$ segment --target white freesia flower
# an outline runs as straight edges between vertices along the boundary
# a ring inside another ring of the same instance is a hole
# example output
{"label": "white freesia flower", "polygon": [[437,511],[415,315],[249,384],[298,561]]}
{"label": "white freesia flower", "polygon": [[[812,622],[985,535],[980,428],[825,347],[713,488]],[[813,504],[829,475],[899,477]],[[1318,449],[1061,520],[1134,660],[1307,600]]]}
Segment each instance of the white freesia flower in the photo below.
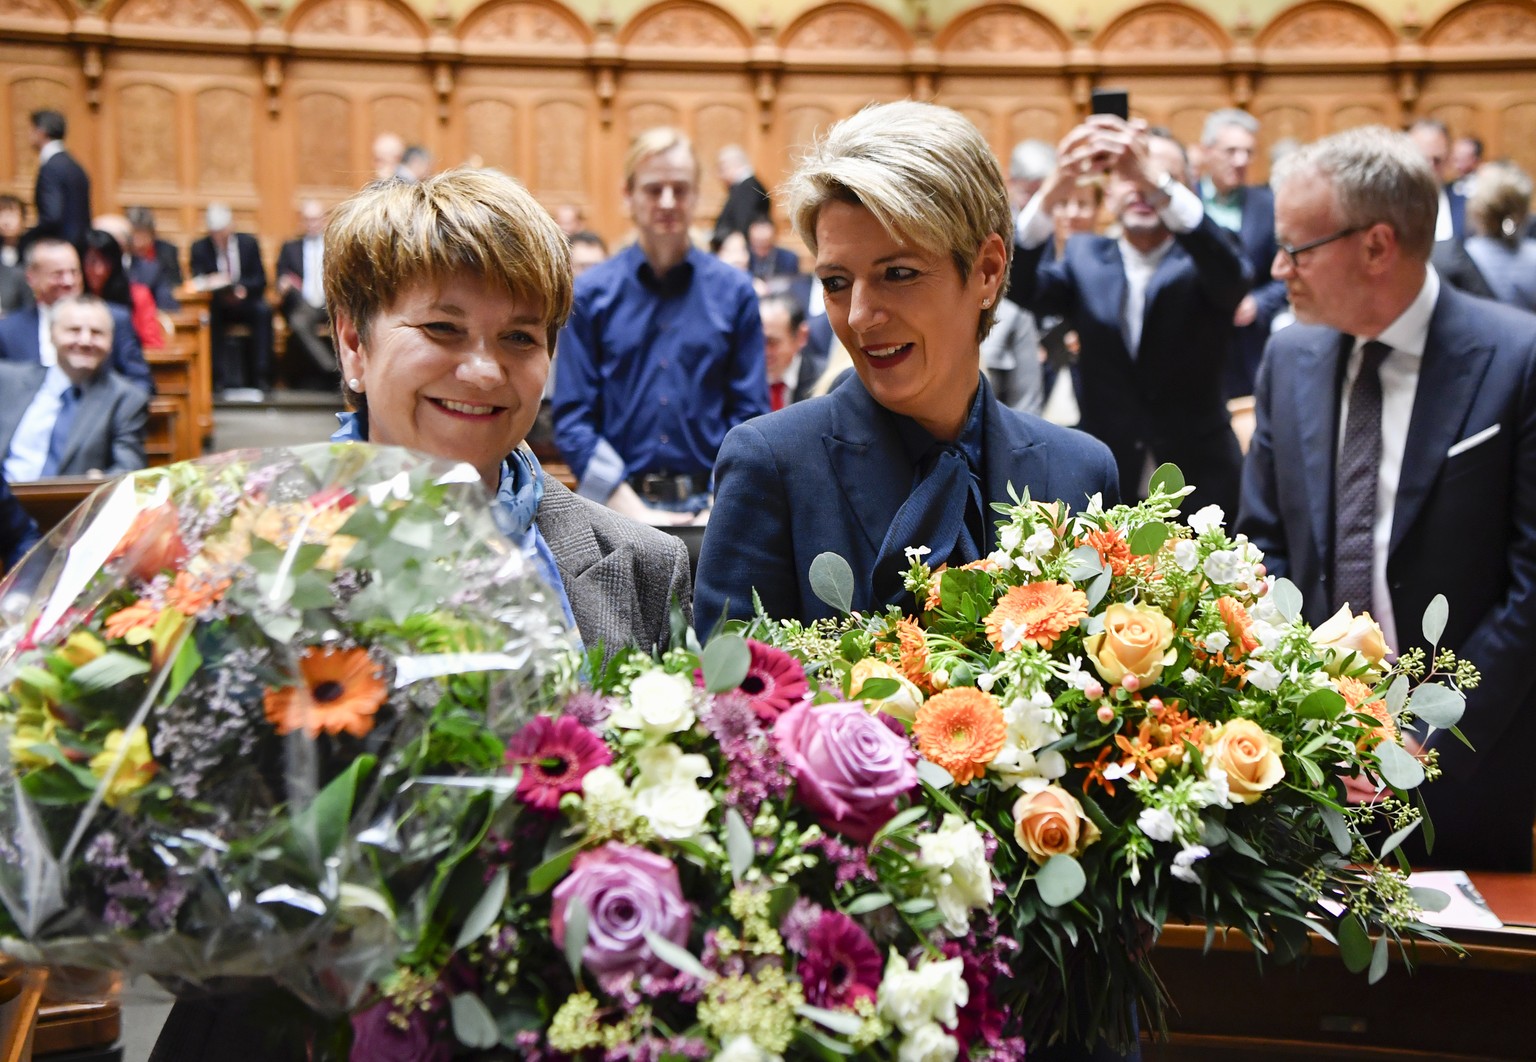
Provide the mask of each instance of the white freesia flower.
{"label": "white freesia flower", "polygon": [[1210,855],[1209,849],[1203,845],[1192,845],[1184,848],[1175,855],[1170,871],[1179,880],[1194,884],[1199,882],[1198,876],[1192,868],[1194,863]]}
{"label": "white freesia flower", "polygon": [[1010,554],[1018,550],[1024,538],[1024,529],[1016,524],[1010,523],[1000,529],[998,542],[1000,549]]}
{"label": "white freesia flower", "polygon": [[753,1041],[750,1036],[739,1034],[727,1041],[713,1058],[713,1062],[780,1062],[782,1056],[768,1052]]}
{"label": "white freesia flower", "polygon": [[1212,583],[1220,585],[1229,585],[1239,580],[1249,568],[1234,550],[1215,550],[1206,559],[1202,571]]}
{"label": "white freesia flower", "polygon": [[[930,547],[925,545],[915,547],[911,546],[905,547],[904,551],[909,563],[916,563],[932,552]],[[744,1037],[739,1037],[736,1039],[747,1039]]]}
{"label": "white freesia flower", "polygon": [[1036,558],[1049,552],[1056,544],[1056,537],[1049,528],[1042,528],[1037,530],[1023,542],[1022,550],[1025,554]]}
{"label": "white freesia flower", "polygon": [[1266,692],[1274,692],[1279,686],[1284,676],[1271,662],[1264,660],[1251,665],[1247,673],[1247,678],[1250,685]]}
{"label": "white freesia flower", "polygon": [[620,773],[613,766],[605,765],[590,770],[582,779],[582,789],[584,800],[589,803],[616,808],[633,807],[633,798]]}
{"label": "white freesia flower", "polygon": [[925,1025],[935,1022],[952,1029],[958,1021],[958,1011],[969,1002],[969,991],[963,977],[963,960],[959,957],[941,961],[923,961],[914,971],[902,955],[892,950],[878,992],[879,1013],[909,1037]]}
{"label": "white freesia flower", "polygon": [[618,729],[639,730],[652,737],[658,737],[690,729],[695,723],[694,705],[695,691],[691,678],[654,669],[635,678],[631,683],[628,697],[610,714],[609,725]]}
{"label": "white freesia flower", "polygon": [[1080,690],[1086,689],[1089,685],[1099,681],[1095,675],[1082,668],[1082,657],[1075,654],[1068,654],[1066,664],[1066,670],[1061,674],[1061,678],[1068,686]]}
{"label": "white freesia flower", "polygon": [[1144,808],[1138,816],[1137,825],[1141,832],[1154,841],[1167,842],[1173,838],[1176,827],[1175,819],[1169,811],[1159,808]]}
{"label": "white freesia flower", "polygon": [[1189,517],[1187,522],[1189,527],[1198,535],[1203,535],[1210,531],[1220,529],[1223,525],[1225,517],[1224,510],[1218,505],[1212,504],[1204,507]]}
{"label": "white freesia flower", "polygon": [[1176,564],[1184,571],[1191,572],[1195,569],[1199,562],[1199,547],[1196,541],[1185,539],[1177,542],[1174,547],[1173,556]]}
{"label": "white freesia flower", "polygon": [[1216,630],[1207,635],[1203,640],[1205,648],[1213,653],[1220,654],[1230,645],[1231,640],[1229,635],[1224,631]]}
{"label": "white freesia flower", "polygon": [[971,909],[990,909],[994,898],[993,883],[981,833],[973,823],[953,814],[946,814],[938,832],[917,836],[919,852],[916,864],[927,871],[927,878],[940,911],[945,918],[944,929],[953,936],[961,936],[967,931]]}
{"label": "white freesia flower", "polygon": [[898,1062],[953,1062],[958,1056],[958,1044],[955,1038],[946,1033],[937,1023],[930,1022],[906,1037],[898,1050]]}
{"label": "white freesia flower", "polygon": [[1063,737],[1055,713],[1050,709],[1050,697],[1041,690],[1031,697],[1011,699],[1004,707],[1003,713],[1007,731],[1002,748],[989,765],[989,771],[1005,786],[1013,786],[1028,778],[1057,779],[1067,772],[1067,761],[1061,752],[1038,753],[1042,749]]}
{"label": "white freesia flower", "polygon": [[1226,771],[1206,760],[1205,767],[1205,779],[1196,783],[1191,787],[1190,796],[1192,805],[1196,807],[1218,806],[1231,808],[1228,779]]}

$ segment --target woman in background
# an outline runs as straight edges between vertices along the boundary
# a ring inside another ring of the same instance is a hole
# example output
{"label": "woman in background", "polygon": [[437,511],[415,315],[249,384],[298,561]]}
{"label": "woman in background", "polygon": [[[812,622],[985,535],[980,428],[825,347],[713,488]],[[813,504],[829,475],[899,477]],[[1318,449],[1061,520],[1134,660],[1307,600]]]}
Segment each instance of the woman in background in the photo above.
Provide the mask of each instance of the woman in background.
{"label": "woman in background", "polygon": [[122,246],[112,234],[100,229],[91,229],[86,236],[82,273],[86,290],[103,300],[123,307],[129,311],[133,326],[142,347],[149,349],[160,349],[166,346],[166,335],[159,319],[159,312],[152,292],[146,285],[131,282],[124,266]]}
{"label": "woman in background", "polygon": [[1533,188],[1531,179],[1519,166],[1509,162],[1487,163],[1477,171],[1475,190],[1467,202],[1467,220],[1470,232],[1465,241],[1465,250],[1477,268],[1493,297],[1499,301],[1528,310],[1536,310],[1536,242],[1525,236]]}

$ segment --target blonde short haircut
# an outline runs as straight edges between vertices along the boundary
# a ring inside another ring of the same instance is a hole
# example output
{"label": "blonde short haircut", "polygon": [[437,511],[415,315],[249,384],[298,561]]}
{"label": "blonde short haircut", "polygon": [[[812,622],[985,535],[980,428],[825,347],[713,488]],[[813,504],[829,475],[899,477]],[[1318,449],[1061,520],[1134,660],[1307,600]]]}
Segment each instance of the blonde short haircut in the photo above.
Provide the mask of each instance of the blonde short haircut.
{"label": "blonde short haircut", "polygon": [[1511,247],[1517,246],[1523,238],[1533,192],[1532,180],[1519,166],[1511,162],[1490,162],[1477,169],[1475,188],[1467,203],[1466,218],[1473,232],[1500,240]]}
{"label": "blonde short haircut", "polygon": [[641,164],[648,159],[681,148],[686,149],[692,161],[693,177],[696,186],[699,182],[701,173],[699,160],[691,142],[682,132],[672,127],[663,126],[645,130],[634,138],[624,161],[624,182],[627,191],[632,191],[635,174]]}
{"label": "blonde short haircut", "polygon": [[[1000,290],[1006,290],[1013,249],[1013,223],[1006,186],[996,157],[976,127],[962,115],[943,106],[911,101],[872,105],[834,126],[814,144],[788,182],[786,195],[793,227],[813,255],[817,252],[816,225],[821,207],[834,200],[865,206],[893,238],[931,254],[950,255],[963,282],[967,280],[983,243],[992,233],[1002,237],[1007,256]],[[995,320],[995,305],[979,312],[978,340],[985,337]]]}
{"label": "blonde short haircut", "polygon": [[[334,324],[338,312],[347,315],[366,344],[374,320],[405,291],[420,284],[438,285],[459,274],[469,274],[503,286],[510,298],[541,306],[550,353],[554,354],[556,337],[571,312],[573,284],[567,240],[549,214],[521,184],[496,170],[460,168],[439,173],[417,183],[394,179],[376,181],[334,208],[324,235],[324,291]],[[355,408],[365,408],[364,397],[344,387],[344,395]]]}

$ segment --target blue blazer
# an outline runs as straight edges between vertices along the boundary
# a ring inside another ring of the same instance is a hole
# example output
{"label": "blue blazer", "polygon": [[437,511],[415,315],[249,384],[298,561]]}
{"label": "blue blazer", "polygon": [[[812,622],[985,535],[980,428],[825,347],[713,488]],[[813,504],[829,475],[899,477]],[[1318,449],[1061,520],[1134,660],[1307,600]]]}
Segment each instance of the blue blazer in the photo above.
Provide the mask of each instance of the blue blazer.
{"label": "blue blazer", "polygon": [[[115,371],[150,394],[154,393],[152,377],[127,309],[114,304],[107,304],[113,318],[114,330],[109,365]],[[41,364],[39,337],[39,311],[35,305],[0,318],[0,360],[31,364]]]}
{"label": "blue blazer", "polygon": [[[810,563],[820,552],[836,552],[851,564],[855,581],[852,606],[856,611],[877,608],[875,561],[891,520],[912,489],[914,470],[889,412],[875,402],[853,374],[829,394],[741,424],[726,436],[716,467],[716,494],[699,561],[694,605],[698,631],[708,632],[722,616],[750,617],[754,587],[771,617],[809,620],[834,616],[835,611],[812,592],[809,580]],[[983,378],[986,399],[985,499],[1007,501],[1009,484],[1036,499],[1063,500],[1078,510],[1094,492],[1103,494],[1105,506],[1118,501],[1117,472],[1107,448],[1087,436],[1011,410],[996,402]],[[887,585],[899,572],[885,572],[878,581]]]}
{"label": "blue blazer", "polygon": [[1197,490],[1187,503],[1190,512],[1211,501],[1235,512],[1242,459],[1225,404],[1224,373],[1234,340],[1233,313],[1251,287],[1249,270],[1233,238],[1207,217],[1190,233],[1180,234],[1157,267],[1147,287],[1139,348],[1134,358],[1125,345],[1120,322],[1128,285],[1117,240],[1081,234],[1070,239],[1060,260],[1041,260],[1051,242],[1018,251],[1011,275],[1009,297],[1039,317],[1069,317],[1080,338],[1080,428],[1105,442],[1117,458],[1122,495],[1135,495],[1150,453],[1155,464],[1174,462]]}
{"label": "blue blazer", "polygon": [[90,181],[83,168],[67,151],[60,151],[40,167],[35,178],[34,200],[38,221],[23,239],[23,246],[43,237],[57,238],[70,243],[79,250],[83,248],[86,235],[91,226]]}
{"label": "blue blazer", "polygon": [[12,492],[2,473],[0,473],[0,561],[3,565],[0,574],[12,568],[38,540],[39,532],[36,524]]}
{"label": "blue blazer", "polygon": [[[1476,869],[1530,870],[1536,802],[1536,773],[1529,769],[1529,752],[1536,740],[1536,485],[1536,317],[1441,286],[1420,371],[1393,516],[1386,570],[1401,651],[1423,643],[1419,620],[1433,596],[1443,592],[1449,601],[1449,619],[1442,641],[1481,669],[1481,686],[1469,693],[1461,729],[1477,749],[1471,752],[1450,736],[1436,739],[1446,777],[1423,788],[1438,836],[1432,862]],[[1240,516],[1236,527],[1265,552],[1270,572],[1291,578],[1304,594],[1306,619],[1316,625],[1330,613],[1334,462],[1342,381],[1352,338],[1320,326],[1293,325],[1273,336],[1261,368],[1256,397],[1256,426],[1245,469]]]}

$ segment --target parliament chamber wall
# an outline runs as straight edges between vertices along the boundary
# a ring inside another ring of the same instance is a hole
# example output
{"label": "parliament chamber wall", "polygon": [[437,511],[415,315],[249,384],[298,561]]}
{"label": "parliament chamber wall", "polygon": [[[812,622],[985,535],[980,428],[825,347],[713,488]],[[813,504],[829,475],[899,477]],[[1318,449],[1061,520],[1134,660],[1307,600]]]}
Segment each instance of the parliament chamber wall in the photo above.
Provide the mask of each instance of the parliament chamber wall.
{"label": "parliament chamber wall", "polygon": [[294,208],[305,197],[333,203],[369,179],[373,136],[391,130],[432,150],[440,167],[475,160],[516,174],[545,204],[580,203],[594,228],[613,239],[627,233],[618,179],[630,135],[656,123],[678,124],[693,136],[706,163],[699,214],[713,216],[724,190],[706,171],[719,146],[742,143],[770,187],[778,183],[813,133],[869,102],[913,96],[955,106],[977,123],[1002,158],[1020,137],[1058,138],[1085,110],[1093,86],[1128,87],[1134,113],[1192,140],[1211,108],[1245,106],[1263,121],[1261,146],[1371,122],[1396,125],[1427,114],[1486,141],[1488,157],[1511,157],[1536,172],[1536,0],[1398,1],[1368,5],[1331,0],[1129,4],[1103,0],[1050,3],[834,3],[560,0],[114,0],[81,6],[70,0],[0,0],[0,100],[10,131],[0,142],[0,187],[30,199],[36,156],[28,144],[27,113],[42,106],[61,109],[69,119],[68,146],[92,174],[97,212],[143,202],[157,208],[163,235],[184,245],[202,231],[201,209],[213,200],[231,204],[239,227],[260,233],[269,258],[295,227]]}

